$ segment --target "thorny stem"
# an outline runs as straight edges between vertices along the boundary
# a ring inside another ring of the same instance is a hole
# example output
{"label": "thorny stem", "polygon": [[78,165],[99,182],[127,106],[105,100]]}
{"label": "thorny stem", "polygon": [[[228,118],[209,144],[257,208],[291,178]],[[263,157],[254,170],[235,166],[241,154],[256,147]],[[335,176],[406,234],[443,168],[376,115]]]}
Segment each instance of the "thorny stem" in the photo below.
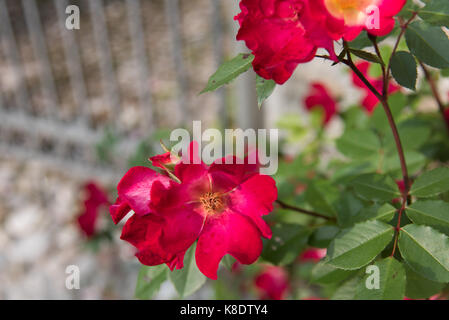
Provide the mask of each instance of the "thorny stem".
{"label": "thorny stem", "polygon": [[431,88],[432,93],[438,105],[439,109],[440,112],[443,118],[444,123],[445,123],[448,130],[449,132],[449,122],[445,121],[445,107],[442,101],[438,91],[437,86],[430,72],[424,64],[420,61],[419,60],[420,65],[429,84]]}
{"label": "thorny stem", "polygon": [[405,210],[406,203],[407,201],[407,197],[405,196],[403,196],[401,208],[399,209],[398,218],[397,224],[395,230],[395,236],[393,248],[391,255],[391,257],[393,257],[395,253],[397,246],[399,234],[401,226],[401,220],[403,213]]}
{"label": "thorny stem", "polygon": [[316,217],[317,217],[328,220],[335,220],[335,218],[331,217],[312,211],[304,209],[290,205],[280,200],[276,200],[276,201],[282,208],[287,209],[294,211],[311,216]]}
{"label": "thorny stem", "polygon": [[[401,31],[394,46],[392,54],[386,66],[382,59],[380,51],[375,37],[370,37],[377,54],[381,62],[383,77],[383,84],[382,93],[379,92],[368,80],[353,62],[347,41],[343,41],[344,49],[347,54],[347,59],[339,58],[340,62],[348,66],[367,87],[378,99],[381,103],[386,115],[393,134],[400,161],[402,174],[405,187],[402,193],[402,204],[399,211],[393,250],[391,255],[393,256],[396,250],[401,223],[401,219],[406,206],[406,205],[411,203],[411,199],[409,193],[411,185],[403,147],[397,127],[388,102],[388,91],[390,78],[392,58],[396,52],[408,26],[416,16],[418,12],[414,12],[411,18],[405,23],[401,23]],[[332,61],[332,59],[328,56],[317,56],[317,57]],[[437,92],[435,89],[434,94],[435,98],[439,99]],[[432,85],[433,81],[429,81],[432,87],[437,87]],[[441,109],[442,104],[438,103]]]}
{"label": "thorny stem", "polygon": [[[405,188],[403,195],[408,199],[408,195],[410,188],[410,181],[407,167],[405,157],[404,151],[397,127],[392,114],[388,101],[388,91],[384,94],[380,94],[378,91],[366,78],[355,65],[352,60],[349,50],[348,49],[347,57],[346,61],[345,59],[339,60],[343,63],[350,67],[353,71],[359,78],[377,97],[381,103],[386,115],[393,134],[397,149],[399,157]],[[347,43],[345,41],[343,46],[347,47]],[[384,83],[388,80],[384,79]],[[389,74],[386,71],[385,74]],[[409,199],[406,201],[409,202]]]}

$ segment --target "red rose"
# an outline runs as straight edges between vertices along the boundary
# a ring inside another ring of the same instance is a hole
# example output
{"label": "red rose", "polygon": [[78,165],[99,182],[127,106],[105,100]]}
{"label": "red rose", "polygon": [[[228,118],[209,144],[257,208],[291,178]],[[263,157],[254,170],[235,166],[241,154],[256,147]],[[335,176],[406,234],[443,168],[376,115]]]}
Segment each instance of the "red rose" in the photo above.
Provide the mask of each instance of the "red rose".
{"label": "red rose", "polygon": [[[255,165],[243,164],[219,164],[220,159],[208,167],[198,159],[199,164],[181,162],[175,165],[174,174],[182,183],[179,183],[146,167],[134,167],[127,172],[118,185],[118,200],[110,209],[113,220],[117,223],[132,209],[135,213],[126,223],[120,239],[128,241],[138,249],[136,256],[145,265],[156,265],[165,263],[172,269],[181,268],[185,252],[197,239],[196,262],[199,270],[209,278],[216,279],[218,266],[224,255],[230,254],[242,264],[252,264],[259,256],[262,249],[262,237],[271,238],[271,230],[261,217],[272,211],[274,202],[278,196],[274,180],[270,176],[261,175],[255,171]],[[191,143],[189,159],[194,160],[197,143]]]}
{"label": "red rose", "polygon": [[333,117],[337,112],[337,103],[328,92],[326,88],[323,84],[319,83],[313,83],[310,88],[310,92],[308,96],[303,100],[307,110],[311,110],[315,108],[320,107],[324,110],[323,125],[326,125]]}
{"label": "red rose", "polygon": [[310,248],[301,253],[299,260],[301,262],[314,262],[316,263],[326,256],[327,251],[326,249],[322,249]]}
{"label": "red rose", "polygon": [[[364,90],[365,96],[362,102],[363,106],[370,115],[371,115],[379,101],[379,100],[375,95],[360,79],[353,71],[353,83],[358,87]],[[371,63],[364,61],[356,64],[356,66],[379,93],[382,93],[383,89],[383,81],[382,77],[374,78],[370,76],[368,71]],[[392,93],[397,91],[401,88],[395,84],[390,82],[389,84],[388,93]]]}
{"label": "red rose", "polygon": [[[381,36],[388,34],[394,27],[394,17],[402,8],[407,0],[361,0],[357,1],[339,0],[240,0],[241,13],[234,18],[241,24],[236,40],[243,40],[254,55],[253,67],[256,73],[266,79],[272,79],[280,85],[289,79],[299,63],[304,63],[313,59],[318,48],[325,48],[329,53],[331,58],[337,61],[333,42],[344,37],[348,41],[355,39],[363,29],[374,35]],[[378,10],[377,25],[367,26],[367,21],[373,20],[368,9],[374,5]]]}
{"label": "red rose", "polygon": [[94,182],[88,182],[83,187],[83,191],[87,193],[87,197],[84,201],[83,206],[83,210],[79,216],[77,220],[80,228],[88,238],[95,234],[95,227],[99,212],[99,209],[103,206],[109,205],[108,197],[106,193]]}
{"label": "red rose", "polygon": [[258,290],[260,299],[267,300],[283,300],[287,294],[289,289],[288,276],[287,272],[283,268],[275,266],[267,266],[255,279],[255,285]]}
{"label": "red rose", "polygon": [[[340,0],[324,0],[325,6],[333,17],[343,20],[346,28],[344,36],[346,40],[351,41],[357,37],[363,29],[369,33],[376,36],[384,36],[390,33],[394,27],[395,23],[394,16],[399,13],[405,4],[407,0],[360,0],[356,1]],[[377,20],[371,18],[378,18],[378,25],[372,25],[368,22]],[[370,10],[373,6],[377,8],[378,12]],[[373,16],[378,13],[378,17]]]}
{"label": "red rose", "polygon": [[318,48],[325,48],[335,60],[333,41],[341,38],[344,32],[344,21],[333,18],[327,11],[321,0],[317,1],[303,0],[243,0],[239,3],[242,12],[234,18],[239,21],[240,29],[237,35],[237,40],[243,40],[255,56],[253,63],[254,70],[262,77],[266,79],[272,79],[281,85],[288,80],[299,63],[307,62],[313,59]]}
{"label": "red rose", "polygon": [[159,155],[154,156],[149,158],[153,166],[166,170],[167,168],[168,167],[176,165],[180,160],[176,158],[176,157],[169,152],[166,152],[166,153]]}

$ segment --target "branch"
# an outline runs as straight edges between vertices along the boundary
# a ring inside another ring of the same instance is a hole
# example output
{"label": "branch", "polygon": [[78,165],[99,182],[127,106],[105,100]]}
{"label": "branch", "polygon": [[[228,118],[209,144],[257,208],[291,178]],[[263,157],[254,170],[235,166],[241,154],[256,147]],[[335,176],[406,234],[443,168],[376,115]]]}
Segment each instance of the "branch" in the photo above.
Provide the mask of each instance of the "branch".
{"label": "branch", "polygon": [[[405,157],[404,151],[397,127],[392,114],[388,101],[388,89],[385,95],[379,93],[377,89],[373,86],[356,66],[352,60],[349,50],[348,50],[348,56],[347,60],[339,60],[348,66],[352,69],[352,70],[374,95],[378,98],[382,105],[386,114],[387,118],[393,134],[397,149],[401,166],[402,173],[405,187],[404,195],[408,196],[409,192],[411,186]],[[347,46],[346,40],[344,44],[346,48]],[[387,82],[386,78],[383,83]],[[411,200],[408,198],[408,203]]]}
{"label": "branch", "polygon": [[287,209],[294,211],[311,216],[320,218],[328,220],[335,220],[335,218],[331,217],[315,212],[304,209],[287,204],[280,200],[276,200],[276,201],[282,208]]}
{"label": "branch", "polygon": [[429,83],[433,95],[437,103],[444,122],[449,132],[449,123],[445,119],[445,107],[443,103],[439,94],[437,86],[430,72],[424,64],[420,61],[419,62],[419,63],[424,73],[425,77]]}

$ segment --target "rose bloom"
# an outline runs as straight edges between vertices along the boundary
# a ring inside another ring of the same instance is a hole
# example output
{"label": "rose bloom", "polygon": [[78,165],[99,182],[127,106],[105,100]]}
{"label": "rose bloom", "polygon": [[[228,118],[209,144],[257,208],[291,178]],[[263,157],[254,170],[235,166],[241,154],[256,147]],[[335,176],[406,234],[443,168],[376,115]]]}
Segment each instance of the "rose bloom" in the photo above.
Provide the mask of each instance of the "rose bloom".
{"label": "rose bloom", "polygon": [[203,274],[212,279],[217,279],[217,270],[223,255],[230,254],[242,264],[251,264],[257,260],[262,250],[262,237],[271,238],[271,230],[262,217],[272,211],[274,202],[277,197],[277,189],[273,178],[258,173],[258,165],[248,163],[236,164],[236,158],[232,156],[234,164],[220,164],[221,159],[208,166],[198,159],[198,144],[192,143],[187,157],[175,165],[173,174],[179,179],[180,183],[147,167],[133,167],[125,175],[117,186],[118,196],[116,203],[109,208],[113,219],[116,224],[131,210],[135,212],[127,221],[122,232],[121,239],[129,242],[137,248],[136,256],[142,264],[151,266],[166,263],[171,269],[183,267],[183,260],[186,250],[198,240],[195,254],[197,266]]}
{"label": "rose bloom", "polygon": [[301,262],[312,262],[316,263],[326,256],[327,250],[325,249],[309,248],[301,253],[299,260]]}
{"label": "rose bloom", "polygon": [[[365,29],[371,34],[381,36],[389,34],[394,26],[394,17],[402,8],[407,0],[240,0],[241,13],[234,18],[239,22],[240,27],[236,40],[243,40],[254,55],[253,68],[258,75],[266,79],[272,79],[279,84],[286,82],[291,76],[298,64],[308,62],[314,58],[318,48],[325,48],[333,60],[337,61],[337,57],[334,51],[334,42],[343,38],[350,41],[356,38]],[[367,10],[374,5],[379,9],[379,25],[368,29],[365,24],[369,18]]]}
{"label": "rose bloom", "polygon": [[[364,90],[365,95],[361,103],[363,107],[364,107],[368,114],[372,114],[376,107],[379,102],[379,99],[375,95],[360,79],[353,71],[352,76],[354,85]],[[375,78],[369,75],[369,70],[371,63],[364,61],[356,64],[356,66],[379,93],[382,93],[383,89],[383,81],[382,77]],[[388,93],[390,94],[400,90],[400,87],[390,81],[388,89]]]}
{"label": "rose bloom", "polygon": [[254,282],[256,287],[259,294],[259,298],[263,300],[283,300],[287,294],[289,290],[288,275],[286,271],[282,267],[274,266],[266,266],[256,277]]}
{"label": "rose bloom", "polygon": [[108,196],[97,183],[93,182],[88,182],[83,186],[82,190],[87,196],[83,203],[83,209],[77,219],[79,227],[82,231],[87,237],[91,237],[95,234],[95,230],[96,224],[101,207],[109,205]]}
{"label": "rose bloom", "polygon": [[[346,29],[345,32],[344,37],[347,41],[351,41],[357,37],[363,29],[369,33],[375,36],[384,36],[388,34],[393,30],[395,23],[394,16],[400,12],[407,0],[324,0],[325,6],[332,16],[344,20]],[[378,10],[378,21],[375,21],[375,12],[373,9]],[[369,22],[378,22],[378,26],[376,23],[372,24]]]}
{"label": "rose bloom", "polygon": [[315,82],[310,85],[310,92],[308,96],[304,100],[304,104],[309,111],[315,108],[322,108],[324,112],[323,121],[323,125],[328,124],[330,120],[334,117],[337,112],[337,104],[334,98],[330,94],[325,86],[321,83]]}

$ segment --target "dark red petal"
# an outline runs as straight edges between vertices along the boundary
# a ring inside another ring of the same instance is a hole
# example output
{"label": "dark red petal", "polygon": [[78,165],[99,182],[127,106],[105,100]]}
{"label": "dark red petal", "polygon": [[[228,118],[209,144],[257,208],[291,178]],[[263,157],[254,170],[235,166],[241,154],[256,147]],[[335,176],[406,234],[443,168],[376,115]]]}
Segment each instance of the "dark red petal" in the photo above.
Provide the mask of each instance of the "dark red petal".
{"label": "dark red petal", "polygon": [[131,209],[128,204],[128,203],[124,201],[119,197],[118,197],[115,203],[116,204],[111,205],[109,209],[110,209],[110,214],[114,223],[116,224],[120,222],[129,212]]}

